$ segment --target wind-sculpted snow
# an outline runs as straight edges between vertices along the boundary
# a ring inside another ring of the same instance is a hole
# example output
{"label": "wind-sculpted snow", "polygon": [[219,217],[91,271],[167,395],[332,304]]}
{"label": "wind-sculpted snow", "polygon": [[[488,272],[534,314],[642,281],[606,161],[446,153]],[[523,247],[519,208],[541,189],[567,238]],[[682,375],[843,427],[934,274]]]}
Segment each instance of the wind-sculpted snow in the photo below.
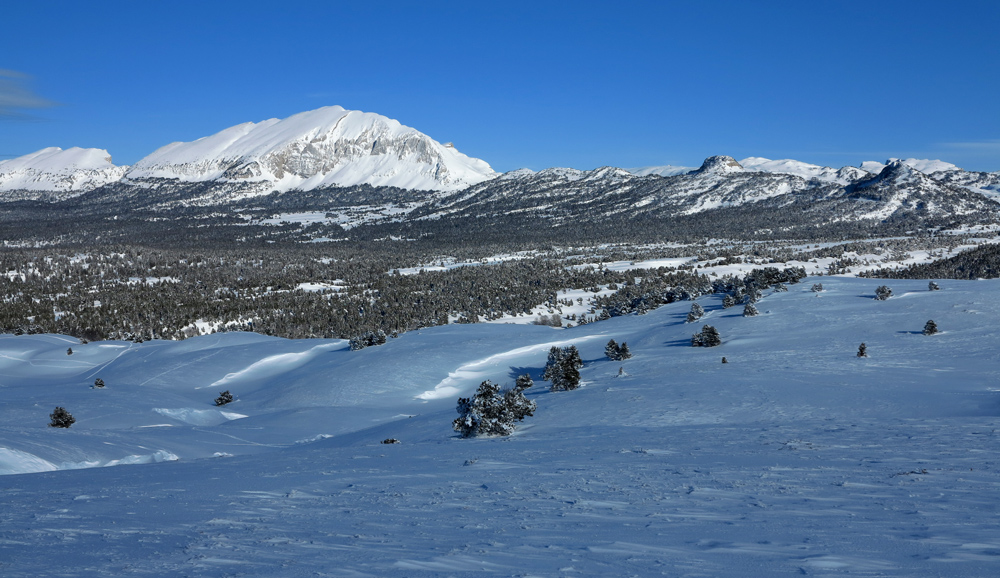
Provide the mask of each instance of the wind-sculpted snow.
{"label": "wind-sculpted snow", "polygon": [[[177,342],[75,344],[66,356],[65,336],[0,337],[0,567],[4,577],[82,575],[308,576],[564,575],[774,577],[783,575],[994,576],[1000,572],[1000,537],[996,531],[1000,471],[995,460],[1000,406],[995,352],[1000,348],[1000,281],[939,281],[940,291],[928,291],[926,281],[822,278],[824,292],[810,291],[808,281],[763,294],[758,317],[722,308],[719,295],[697,299],[706,311],[701,321],[719,329],[723,344],[710,349],[690,346],[689,302],[563,330],[531,325],[451,325],[402,334],[386,344],[351,352],[338,341],[282,340],[249,334],[218,334]],[[538,404],[533,416],[520,423],[513,437],[461,439],[451,430],[457,396],[468,396],[485,378],[504,385],[529,372],[537,381],[525,394]],[[586,365],[581,369],[583,388],[552,393],[540,377],[549,345],[575,343]],[[295,353],[303,363],[261,365],[226,385],[238,400],[223,408],[212,406],[215,391],[208,385],[261,361]],[[248,416],[214,425],[193,425],[153,411],[158,408],[233,412]],[[90,371],[54,362],[60,349],[64,358],[88,354],[108,385],[94,390]],[[56,404],[67,407],[78,419],[71,429],[47,428],[47,415]],[[610,362],[602,353],[609,338],[628,343],[633,358]],[[417,399],[446,381],[454,396]],[[893,296],[883,302],[872,298],[878,285],[891,284]],[[942,332],[930,337],[921,333],[929,318]],[[856,358],[859,343],[868,344],[868,358]]]}

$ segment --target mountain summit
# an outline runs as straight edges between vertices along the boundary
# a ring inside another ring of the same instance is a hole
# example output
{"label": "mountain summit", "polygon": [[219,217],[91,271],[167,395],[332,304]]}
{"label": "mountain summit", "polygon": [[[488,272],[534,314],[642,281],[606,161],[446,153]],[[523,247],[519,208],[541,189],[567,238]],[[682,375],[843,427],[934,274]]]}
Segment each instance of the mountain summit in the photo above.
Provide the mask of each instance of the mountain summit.
{"label": "mountain summit", "polygon": [[49,147],[24,156],[0,162],[0,192],[4,193],[4,200],[59,200],[79,195],[100,186],[120,179],[127,167],[115,166],[108,152],[102,149],[86,149],[75,147],[64,150],[57,147]]}
{"label": "mountain summit", "polygon": [[133,165],[125,176],[127,182],[140,184],[144,181],[166,179],[188,182],[209,181],[259,185],[260,192],[314,189],[324,187],[364,184],[426,190],[456,190],[493,178],[496,174],[486,162],[460,153],[451,145],[444,145],[397,121],[377,114],[346,110],[339,106],[330,106],[280,119],[238,125],[192,142],[168,144]]}

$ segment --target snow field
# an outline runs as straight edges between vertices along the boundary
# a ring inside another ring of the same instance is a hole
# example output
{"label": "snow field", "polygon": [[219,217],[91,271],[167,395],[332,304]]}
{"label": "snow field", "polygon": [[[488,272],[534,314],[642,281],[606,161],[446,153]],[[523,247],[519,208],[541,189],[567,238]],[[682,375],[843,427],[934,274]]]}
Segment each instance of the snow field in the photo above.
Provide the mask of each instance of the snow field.
{"label": "snow field", "polygon": [[[694,325],[683,322],[691,303],[679,302],[649,312],[568,329],[523,325],[455,325],[404,334],[384,345],[350,353],[342,341],[289,341],[248,334],[221,334],[172,343],[79,345],[109,385],[93,391],[77,378],[94,370],[62,365],[67,337],[50,336],[1,337],[0,459],[26,464],[34,456],[54,465],[100,455],[101,465],[133,456],[178,456],[170,463],[1,476],[0,566],[4,576],[55,575],[438,576],[442,575],[607,576],[996,576],[1000,536],[995,527],[1000,479],[996,462],[1000,307],[994,298],[1000,281],[940,281],[941,291],[927,292],[927,282],[826,277],[823,293],[811,293],[812,278],[759,301],[760,317],[742,318],[741,308],[723,309],[718,295],[700,298],[707,315]],[[457,395],[469,395],[484,378],[507,384],[526,371],[537,379],[527,394],[539,407],[510,438],[458,439],[450,429]],[[539,378],[549,346],[576,343],[585,362],[579,391],[551,393]],[[154,408],[226,411],[248,416],[207,426],[171,419]],[[724,344],[715,348],[690,348],[689,337],[706,323],[719,329]],[[69,431],[46,428],[47,414],[57,402],[79,419]],[[602,349],[609,338],[628,342],[635,358],[620,363],[605,360]],[[212,385],[230,375],[236,403],[216,410]],[[873,289],[884,283],[893,288],[893,298],[875,302]],[[926,337],[919,331],[932,318],[944,332]],[[455,395],[419,399],[443,384]],[[854,356],[862,340],[868,344],[869,359]],[[390,436],[402,444],[381,445]]]}

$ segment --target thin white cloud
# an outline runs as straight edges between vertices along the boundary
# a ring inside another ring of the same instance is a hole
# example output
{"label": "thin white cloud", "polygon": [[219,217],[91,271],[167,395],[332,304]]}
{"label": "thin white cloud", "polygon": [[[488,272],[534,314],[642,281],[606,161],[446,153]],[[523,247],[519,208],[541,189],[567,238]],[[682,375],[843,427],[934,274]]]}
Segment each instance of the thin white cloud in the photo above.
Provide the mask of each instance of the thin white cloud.
{"label": "thin white cloud", "polygon": [[24,111],[28,110],[48,108],[57,104],[36,94],[29,86],[30,79],[28,75],[14,70],[0,69],[0,119],[31,119]]}
{"label": "thin white cloud", "polygon": [[990,140],[965,142],[959,142],[943,143],[943,147],[981,152],[1000,152],[1000,139],[994,139]]}

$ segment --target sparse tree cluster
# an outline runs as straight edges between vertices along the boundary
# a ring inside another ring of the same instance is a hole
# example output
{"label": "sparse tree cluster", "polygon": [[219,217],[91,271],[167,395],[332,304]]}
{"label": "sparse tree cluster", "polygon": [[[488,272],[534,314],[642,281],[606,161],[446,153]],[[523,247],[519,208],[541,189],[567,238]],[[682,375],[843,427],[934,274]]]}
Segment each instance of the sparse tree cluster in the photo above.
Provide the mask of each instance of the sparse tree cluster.
{"label": "sparse tree cluster", "polygon": [[534,385],[529,375],[523,375],[518,378],[514,387],[505,391],[498,385],[488,380],[482,382],[473,398],[459,398],[457,406],[459,417],[453,421],[453,428],[465,437],[482,436],[504,436],[512,434],[517,423],[532,415],[536,407],[535,402],[528,400],[524,395],[524,391]]}
{"label": "sparse tree cluster", "polygon": [[608,359],[614,361],[621,361],[629,359],[633,356],[631,353],[626,342],[619,344],[612,338],[605,347],[605,354]]}

